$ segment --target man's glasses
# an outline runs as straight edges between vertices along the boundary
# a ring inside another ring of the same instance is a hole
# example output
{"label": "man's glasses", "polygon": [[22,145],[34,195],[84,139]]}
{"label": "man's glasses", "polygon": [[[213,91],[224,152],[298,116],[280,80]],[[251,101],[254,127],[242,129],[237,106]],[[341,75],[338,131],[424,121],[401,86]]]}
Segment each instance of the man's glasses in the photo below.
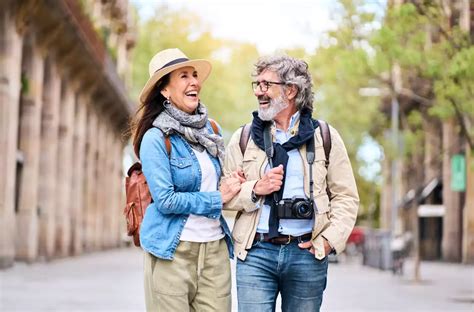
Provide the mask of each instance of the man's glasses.
{"label": "man's glasses", "polygon": [[260,87],[260,91],[263,92],[269,91],[268,90],[271,85],[284,85],[287,83],[283,82],[279,82],[265,81],[253,81],[252,84],[251,82],[253,91],[257,91],[257,87]]}

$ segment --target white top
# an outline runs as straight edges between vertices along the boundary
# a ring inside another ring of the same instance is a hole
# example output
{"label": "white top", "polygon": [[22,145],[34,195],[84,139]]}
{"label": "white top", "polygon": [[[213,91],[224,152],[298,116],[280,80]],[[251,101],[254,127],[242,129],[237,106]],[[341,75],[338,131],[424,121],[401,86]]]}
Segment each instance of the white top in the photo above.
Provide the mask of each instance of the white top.
{"label": "white top", "polygon": [[[190,214],[185,225],[180,238],[181,241],[201,242],[208,242],[221,239],[224,235],[219,219],[211,219],[204,216],[201,216]],[[200,191],[203,192],[217,191],[218,179],[216,170],[206,150],[205,149],[202,153],[194,149],[193,150],[198,160],[201,170],[202,177]]]}

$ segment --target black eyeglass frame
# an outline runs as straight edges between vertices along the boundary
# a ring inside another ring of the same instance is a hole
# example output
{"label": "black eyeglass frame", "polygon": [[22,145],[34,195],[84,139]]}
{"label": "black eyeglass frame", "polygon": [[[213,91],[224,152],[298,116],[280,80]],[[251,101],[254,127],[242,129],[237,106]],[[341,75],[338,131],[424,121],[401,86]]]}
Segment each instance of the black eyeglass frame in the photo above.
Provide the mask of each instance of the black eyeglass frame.
{"label": "black eyeglass frame", "polygon": [[[251,81],[252,89],[254,91],[259,87],[261,92],[267,92],[271,85],[285,85],[288,83],[284,82],[280,82],[268,81],[263,80],[261,81]],[[262,87],[263,86],[265,87]]]}

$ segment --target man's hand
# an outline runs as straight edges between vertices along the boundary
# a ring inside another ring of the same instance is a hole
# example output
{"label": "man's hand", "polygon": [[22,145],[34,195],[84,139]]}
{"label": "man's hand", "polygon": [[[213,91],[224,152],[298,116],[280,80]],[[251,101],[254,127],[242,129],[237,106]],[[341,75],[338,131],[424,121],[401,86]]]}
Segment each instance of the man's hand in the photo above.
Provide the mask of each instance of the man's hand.
{"label": "man's hand", "polygon": [[[299,243],[298,246],[302,249],[308,249],[310,253],[315,254],[315,252],[314,248],[312,244],[312,241],[308,241],[308,242]],[[325,253],[326,257],[330,253],[332,249],[327,240],[325,238],[324,240],[324,245]]]}
{"label": "man's hand", "polygon": [[272,193],[276,191],[279,191],[283,183],[283,165],[279,165],[279,166],[271,169],[255,184],[254,189],[255,194],[261,196],[267,195]]}

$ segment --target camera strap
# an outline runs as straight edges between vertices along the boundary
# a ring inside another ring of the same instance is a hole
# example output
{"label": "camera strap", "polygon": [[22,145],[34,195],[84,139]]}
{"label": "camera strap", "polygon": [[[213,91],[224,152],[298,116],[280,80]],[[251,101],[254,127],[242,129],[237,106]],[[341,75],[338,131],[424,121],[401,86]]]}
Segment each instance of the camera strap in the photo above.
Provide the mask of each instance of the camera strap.
{"label": "camera strap", "polygon": [[[277,216],[276,208],[279,200],[277,192],[273,192],[273,200],[270,213],[269,220],[269,235],[271,238],[279,236],[278,227],[279,229],[279,220]],[[267,123],[264,128],[263,133],[263,137],[265,152],[269,162],[270,168],[274,168],[272,157],[273,159],[274,150],[272,138],[271,133],[271,123]]]}
{"label": "camera strap", "polygon": [[[287,170],[288,155],[288,151],[298,148],[305,144],[314,137],[315,129],[314,121],[311,117],[311,111],[308,109],[301,109],[300,114],[298,129],[297,133],[290,138],[283,144],[277,143],[273,143],[271,129],[273,125],[273,121],[266,121],[259,119],[257,110],[252,113],[253,119],[251,129],[251,136],[255,144],[264,152],[268,159],[268,165],[273,168],[282,164]],[[284,176],[282,186],[278,192],[274,192],[265,196],[264,204],[271,207],[268,224],[269,226],[269,237],[275,237],[279,235],[279,220],[277,215],[280,199],[283,196],[286,169],[283,173]]]}
{"label": "camera strap", "polygon": [[306,151],[307,161],[309,165],[309,182],[310,200],[316,213],[317,213],[317,207],[315,204],[314,200],[313,187],[314,183],[313,176],[313,165],[315,158],[315,146],[314,135],[307,143],[307,149]]}
{"label": "camera strap", "polygon": [[[271,133],[271,128],[272,124],[268,122],[264,129],[263,134],[265,152],[268,159],[270,168],[274,168],[272,159],[273,158],[274,150],[272,138]],[[279,203],[278,202],[278,197],[277,192],[274,192],[273,195],[275,204]]]}
{"label": "camera strap", "polygon": [[[315,158],[315,145],[314,136],[306,142],[307,147],[306,151],[307,161],[309,165],[309,176],[310,174],[309,180],[310,200],[314,209],[317,213],[317,208],[314,202],[314,196],[313,187],[314,183],[312,166],[314,162]],[[270,168],[273,168],[273,162],[272,160],[274,152],[273,143],[271,133],[271,128],[272,124],[268,123],[265,127],[263,133],[265,152],[268,159]],[[278,196],[275,191],[273,194],[274,199],[274,203],[277,204],[278,202]]]}

